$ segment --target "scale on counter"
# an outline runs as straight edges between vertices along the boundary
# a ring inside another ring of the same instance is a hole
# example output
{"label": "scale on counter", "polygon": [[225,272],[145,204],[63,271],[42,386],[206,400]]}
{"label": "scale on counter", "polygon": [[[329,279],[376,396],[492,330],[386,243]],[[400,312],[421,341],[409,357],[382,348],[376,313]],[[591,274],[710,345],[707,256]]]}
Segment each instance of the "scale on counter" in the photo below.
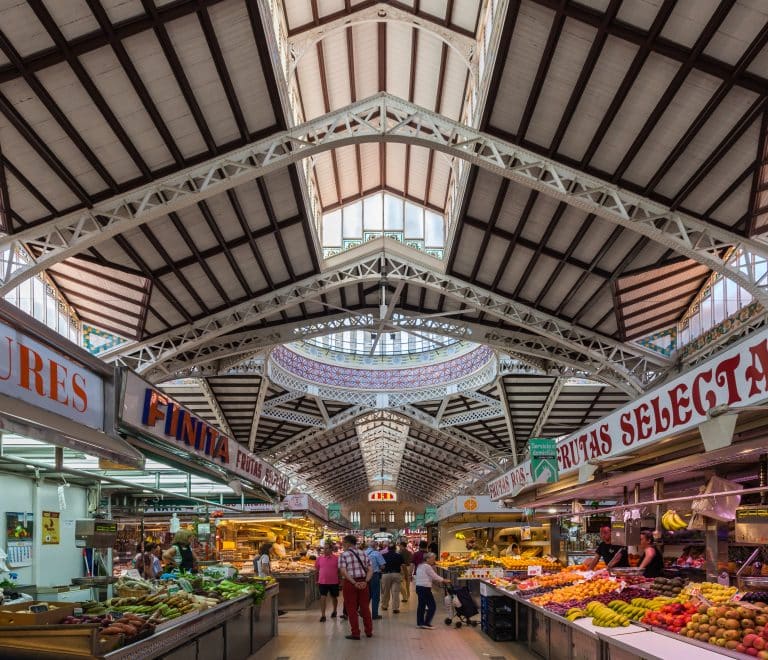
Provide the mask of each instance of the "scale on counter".
{"label": "scale on counter", "polygon": [[757,506],[743,506],[736,509],[735,516],[735,541],[740,543],[757,544],[763,545],[768,544],[768,506],[755,505]]}

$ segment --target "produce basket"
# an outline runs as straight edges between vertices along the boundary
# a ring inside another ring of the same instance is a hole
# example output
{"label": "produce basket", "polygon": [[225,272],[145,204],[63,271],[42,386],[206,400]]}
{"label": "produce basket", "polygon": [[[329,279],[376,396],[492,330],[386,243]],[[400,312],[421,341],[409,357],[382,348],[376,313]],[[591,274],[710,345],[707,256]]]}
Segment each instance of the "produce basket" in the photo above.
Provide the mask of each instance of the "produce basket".
{"label": "produce basket", "polygon": [[741,577],[740,582],[742,590],[747,591],[768,591],[768,577]]}
{"label": "produce basket", "polygon": [[125,587],[117,587],[115,591],[119,597],[124,598],[139,598],[150,595],[151,592],[147,590]]}
{"label": "produce basket", "polygon": [[608,569],[610,574],[614,575],[618,577],[631,576],[643,576],[644,571],[645,570],[637,567],[613,567],[615,568]]}

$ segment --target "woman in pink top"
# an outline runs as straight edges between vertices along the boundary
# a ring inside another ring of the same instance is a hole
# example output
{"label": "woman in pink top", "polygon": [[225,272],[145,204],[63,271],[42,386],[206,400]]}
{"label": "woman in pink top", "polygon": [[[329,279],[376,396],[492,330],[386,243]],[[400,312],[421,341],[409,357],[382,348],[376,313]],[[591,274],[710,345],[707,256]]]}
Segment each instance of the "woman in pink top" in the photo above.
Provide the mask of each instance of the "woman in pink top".
{"label": "woman in pink top", "polygon": [[333,601],[333,609],[331,617],[336,619],[339,591],[339,569],[338,556],[334,554],[335,546],[330,542],[326,542],[324,546],[323,554],[318,557],[316,561],[316,570],[317,574],[321,605],[321,615],[320,622],[326,622],[326,605],[328,593],[330,594]]}

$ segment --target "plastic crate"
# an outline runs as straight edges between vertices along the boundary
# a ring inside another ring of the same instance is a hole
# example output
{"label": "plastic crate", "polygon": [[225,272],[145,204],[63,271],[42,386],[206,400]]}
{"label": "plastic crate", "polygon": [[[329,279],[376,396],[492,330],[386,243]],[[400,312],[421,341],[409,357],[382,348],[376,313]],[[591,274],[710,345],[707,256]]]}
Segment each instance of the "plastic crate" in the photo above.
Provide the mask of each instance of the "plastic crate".
{"label": "plastic crate", "polygon": [[514,602],[509,597],[481,597],[481,611],[491,612],[497,614],[513,614],[514,610]]}
{"label": "plastic crate", "polygon": [[484,631],[493,641],[514,641],[515,637],[514,628],[503,628],[487,627]]}

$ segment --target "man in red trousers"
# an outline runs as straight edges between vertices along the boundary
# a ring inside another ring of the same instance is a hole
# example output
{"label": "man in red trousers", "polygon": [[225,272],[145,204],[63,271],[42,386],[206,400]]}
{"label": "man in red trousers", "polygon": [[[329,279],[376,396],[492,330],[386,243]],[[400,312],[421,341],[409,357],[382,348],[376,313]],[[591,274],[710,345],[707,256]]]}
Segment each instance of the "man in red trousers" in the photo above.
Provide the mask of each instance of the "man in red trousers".
{"label": "man in red trousers", "polygon": [[360,640],[360,630],[358,612],[362,615],[366,637],[372,637],[372,619],[369,603],[370,599],[369,584],[373,574],[371,563],[365,553],[357,548],[357,538],[352,535],[348,535],[343,538],[343,545],[344,551],[339,560],[340,573],[344,579],[343,586],[344,608],[348,616],[351,627],[351,634],[345,638],[355,640]]}

